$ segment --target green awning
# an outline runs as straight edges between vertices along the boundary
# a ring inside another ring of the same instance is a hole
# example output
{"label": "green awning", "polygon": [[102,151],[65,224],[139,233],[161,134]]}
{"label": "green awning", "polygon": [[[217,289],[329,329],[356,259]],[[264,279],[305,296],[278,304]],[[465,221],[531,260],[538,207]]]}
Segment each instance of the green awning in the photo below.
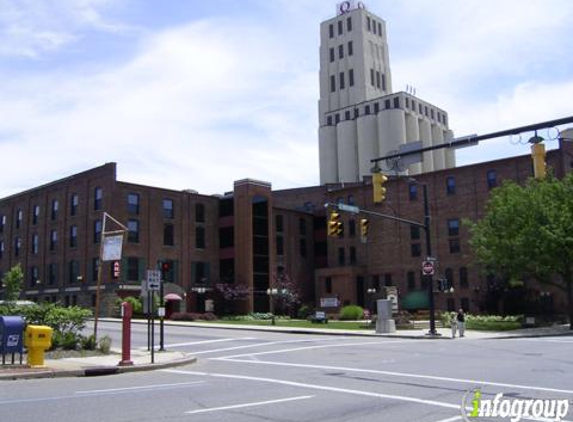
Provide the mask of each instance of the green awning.
{"label": "green awning", "polygon": [[401,309],[408,310],[424,309],[428,309],[429,307],[428,293],[425,291],[414,291],[407,294],[402,298],[401,303]]}

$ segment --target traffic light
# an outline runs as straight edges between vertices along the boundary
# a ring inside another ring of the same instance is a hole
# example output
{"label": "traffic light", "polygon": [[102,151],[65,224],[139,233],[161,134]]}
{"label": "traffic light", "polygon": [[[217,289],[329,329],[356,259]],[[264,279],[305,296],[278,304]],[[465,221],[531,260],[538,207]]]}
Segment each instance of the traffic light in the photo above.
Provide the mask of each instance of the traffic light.
{"label": "traffic light", "polygon": [[172,263],[171,261],[161,261],[160,263],[161,275],[161,279],[165,282],[171,281],[171,277]]}
{"label": "traffic light", "polygon": [[379,203],[383,202],[386,198],[386,194],[387,188],[383,185],[388,181],[388,177],[384,174],[380,172],[372,174],[373,196],[373,203]]}
{"label": "traffic light", "polygon": [[540,142],[536,142],[538,143],[533,143],[531,147],[531,151],[533,163],[534,177],[537,179],[541,179],[545,178],[546,174],[546,166],[545,159],[546,153],[544,144]]}
{"label": "traffic light", "polygon": [[343,234],[343,225],[341,221],[340,220],[340,213],[336,211],[331,211],[330,216],[328,224],[328,235],[331,236],[335,237],[340,236]]}
{"label": "traffic light", "polygon": [[120,277],[121,273],[121,265],[120,261],[113,261],[112,268],[112,277],[113,279],[117,279]]}
{"label": "traffic light", "polygon": [[368,235],[369,225],[369,220],[365,218],[361,218],[360,220],[360,224],[361,236],[365,237]]}

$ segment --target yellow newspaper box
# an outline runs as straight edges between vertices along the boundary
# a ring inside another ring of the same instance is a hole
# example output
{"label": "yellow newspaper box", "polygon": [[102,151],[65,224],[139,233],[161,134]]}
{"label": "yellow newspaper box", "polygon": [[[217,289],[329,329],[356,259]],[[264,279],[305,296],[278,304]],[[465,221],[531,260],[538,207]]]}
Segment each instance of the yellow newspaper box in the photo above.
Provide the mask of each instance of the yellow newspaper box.
{"label": "yellow newspaper box", "polygon": [[34,325],[28,325],[25,332],[24,345],[28,348],[27,359],[27,364],[32,367],[44,367],[44,352],[51,347],[51,341],[53,330],[51,327]]}

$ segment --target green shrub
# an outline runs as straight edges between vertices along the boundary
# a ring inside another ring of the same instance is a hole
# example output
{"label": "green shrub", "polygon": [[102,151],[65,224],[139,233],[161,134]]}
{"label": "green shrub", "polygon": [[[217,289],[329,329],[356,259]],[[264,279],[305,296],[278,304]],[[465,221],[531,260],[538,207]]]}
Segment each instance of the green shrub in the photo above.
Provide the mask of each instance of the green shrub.
{"label": "green shrub", "polygon": [[297,316],[300,319],[306,319],[310,316],[314,314],[315,310],[313,306],[311,305],[302,305],[298,311]]}
{"label": "green shrub", "polygon": [[92,334],[93,335],[85,336],[80,336],[80,345],[83,350],[95,350],[97,345],[96,339],[94,335]]}
{"label": "green shrub", "polygon": [[108,336],[104,336],[99,340],[98,344],[98,348],[101,352],[105,354],[109,354],[111,349],[112,339]]}
{"label": "green shrub", "polygon": [[341,320],[361,320],[363,316],[363,308],[357,305],[349,305],[342,308],[339,318]]}
{"label": "green shrub", "polygon": [[131,304],[133,310],[133,314],[136,315],[142,315],[143,313],[143,306],[141,298],[133,297],[134,296],[129,296],[127,297],[121,300],[121,298],[117,300],[118,306],[119,308],[123,302],[127,302]]}

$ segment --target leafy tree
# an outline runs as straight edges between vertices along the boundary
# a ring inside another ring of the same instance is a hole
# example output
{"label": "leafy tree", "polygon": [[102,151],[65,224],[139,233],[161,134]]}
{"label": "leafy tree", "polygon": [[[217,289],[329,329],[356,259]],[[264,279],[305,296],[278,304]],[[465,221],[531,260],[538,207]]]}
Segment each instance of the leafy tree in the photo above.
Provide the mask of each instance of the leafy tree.
{"label": "leafy tree", "polygon": [[530,179],[524,187],[510,181],[493,191],[486,208],[486,215],[476,223],[469,223],[472,237],[470,242],[476,253],[478,261],[487,269],[513,281],[531,278],[557,287],[566,293],[569,311],[570,328],[573,329],[573,173],[560,180],[550,177],[543,180]]}
{"label": "leafy tree", "polygon": [[7,271],[2,280],[2,283],[4,287],[4,298],[5,302],[13,302],[17,301],[19,297],[21,292],[24,275],[21,265],[17,264]]}

